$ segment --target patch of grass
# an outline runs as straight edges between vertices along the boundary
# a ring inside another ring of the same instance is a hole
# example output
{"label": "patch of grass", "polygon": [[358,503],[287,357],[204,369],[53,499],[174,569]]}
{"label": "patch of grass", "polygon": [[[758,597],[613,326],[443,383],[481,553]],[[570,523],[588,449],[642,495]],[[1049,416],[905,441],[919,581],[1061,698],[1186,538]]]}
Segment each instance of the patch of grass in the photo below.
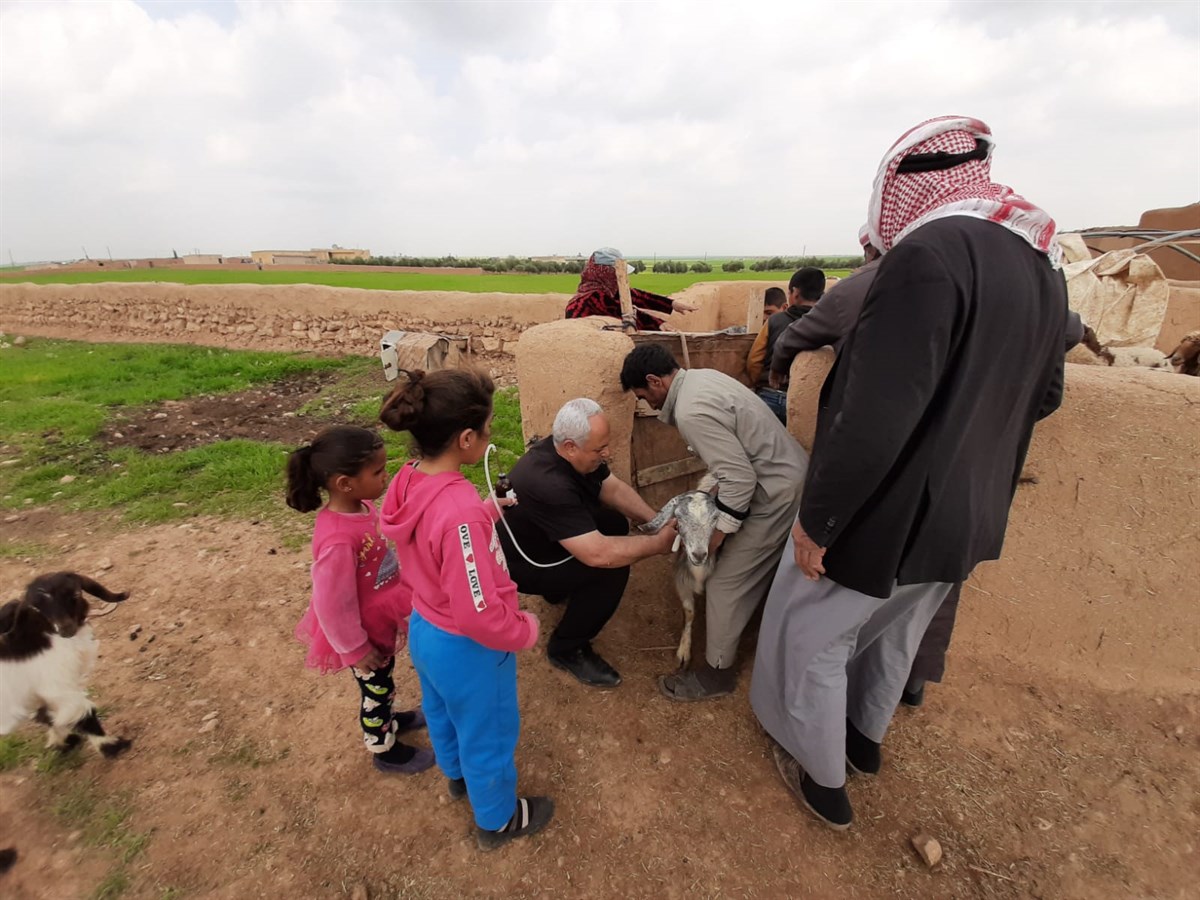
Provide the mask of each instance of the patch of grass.
{"label": "patch of grass", "polygon": [[84,762],[83,746],[80,746],[68,751],[63,751],[47,748],[42,750],[35,764],[35,770],[38,774],[49,775],[80,769]]}
{"label": "patch of grass", "polygon": [[[378,290],[411,291],[440,291],[573,294],[579,283],[579,276],[574,274],[435,274],[380,272],[363,266],[363,271],[332,270],[328,272],[294,271],[152,269],[37,273],[4,280],[8,283],[29,282],[38,283],[163,282],[193,284],[308,284]],[[646,272],[630,276],[630,286],[660,294],[673,294],[697,282],[720,281],[759,281],[786,282],[792,272],[722,272],[718,265],[712,273],[685,273],[675,274]],[[827,274],[842,277],[851,270],[827,270]]]}
{"label": "patch of grass", "polygon": [[0,772],[7,772],[18,768],[38,758],[42,752],[42,747],[34,739],[19,733],[0,737]]}
{"label": "patch of grass", "polygon": [[127,823],[133,809],[127,795],[105,795],[99,792],[94,782],[78,781],[71,784],[56,784],[54,793],[55,801],[51,810],[67,827],[81,831],[85,845],[109,850],[115,856],[116,864],[92,894],[94,898],[117,898],[131,886],[127,867],[144,851],[150,840],[150,833],[134,831]]}
{"label": "patch of grass", "polygon": [[66,752],[45,747],[44,736],[39,732],[23,733],[19,732],[0,738],[0,772],[13,770],[32,763],[34,771],[39,774],[50,775],[77,769],[83,764],[82,748],[76,748]]}
{"label": "patch of grass", "polygon": [[40,543],[21,541],[13,539],[0,542],[0,559],[6,559],[41,556],[51,551],[48,546]]}
{"label": "patch of grass", "polygon": [[232,392],[302,372],[344,367],[342,359],[280,353],[237,351],[186,345],[95,344],[32,338],[26,347],[0,350],[4,376],[0,383],[0,436],[11,442],[20,436],[53,434],[56,443],[84,443],[98,432],[111,406],[137,406],[203,394]]}
{"label": "patch of grass", "polygon": [[92,895],[93,900],[115,900],[123,895],[130,885],[129,877],[122,866],[111,871],[97,887]]}

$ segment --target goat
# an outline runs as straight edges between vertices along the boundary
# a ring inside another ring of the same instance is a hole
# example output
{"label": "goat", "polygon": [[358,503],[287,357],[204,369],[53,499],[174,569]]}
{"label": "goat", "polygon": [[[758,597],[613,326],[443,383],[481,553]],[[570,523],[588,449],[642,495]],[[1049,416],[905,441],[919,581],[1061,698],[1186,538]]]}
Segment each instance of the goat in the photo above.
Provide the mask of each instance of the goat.
{"label": "goat", "polygon": [[716,479],[707,474],[697,489],[679,494],[669,500],[652,520],[640,526],[642,533],[655,534],[673,517],[679,531],[672,551],[677,552],[675,563],[675,585],[684,613],[684,629],[676,655],[680,668],[687,666],[691,657],[691,633],[696,601],[704,596],[706,583],[716,561],[709,554],[710,543],[718,515],[715,499],[711,491],[716,484]]}
{"label": "goat", "polygon": [[113,593],[92,579],[69,571],[39,576],[28,584],[23,598],[0,606],[0,735],[7,734],[32,717],[48,725],[47,747],[60,750],[72,749],[85,738],[107,758],[116,757],[132,744],[126,739],[105,734],[96,708],[86,696],[86,682],[97,660],[98,642],[87,620],[89,606],[83,592],[113,604],[127,599],[128,593]]}
{"label": "goat", "polygon": [[1169,362],[1176,373],[1193,376],[1200,376],[1200,330],[1196,330],[1183,336],[1176,348],[1169,355]]}

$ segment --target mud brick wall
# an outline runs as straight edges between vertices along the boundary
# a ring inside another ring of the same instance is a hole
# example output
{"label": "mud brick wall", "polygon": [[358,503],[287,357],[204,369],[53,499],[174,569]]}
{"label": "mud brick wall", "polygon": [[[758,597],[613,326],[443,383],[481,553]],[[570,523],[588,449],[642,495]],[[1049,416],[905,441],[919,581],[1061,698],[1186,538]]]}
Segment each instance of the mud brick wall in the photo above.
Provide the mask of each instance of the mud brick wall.
{"label": "mud brick wall", "polygon": [[[1085,677],[1110,689],[1156,686],[1166,690],[1194,690],[1197,676],[1200,617],[1194,586],[1200,583],[1200,538],[1196,525],[1200,499],[1200,379],[1158,371],[1067,364],[1065,396],[1061,409],[1037,425],[1011,512],[1001,560],[979,564],[964,590],[952,654],[1002,644],[1012,661],[1048,669],[1068,677]],[[790,431],[806,449],[813,445],[819,389],[834,359],[831,349],[799,354],[792,365],[788,401]]]}

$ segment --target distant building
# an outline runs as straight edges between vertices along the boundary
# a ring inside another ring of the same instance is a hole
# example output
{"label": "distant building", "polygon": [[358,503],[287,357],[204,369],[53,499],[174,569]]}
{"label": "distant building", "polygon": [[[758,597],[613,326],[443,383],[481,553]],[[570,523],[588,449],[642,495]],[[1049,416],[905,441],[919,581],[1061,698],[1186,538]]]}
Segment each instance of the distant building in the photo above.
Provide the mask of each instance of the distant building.
{"label": "distant building", "polygon": [[260,250],[251,252],[251,257],[255,263],[262,265],[316,265],[369,259],[371,255],[368,249],[341,248],[337,246],[325,249],[297,250]]}
{"label": "distant building", "polygon": [[188,254],[181,257],[183,264],[188,265],[221,265],[223,262],[223,257],[218,254]]}

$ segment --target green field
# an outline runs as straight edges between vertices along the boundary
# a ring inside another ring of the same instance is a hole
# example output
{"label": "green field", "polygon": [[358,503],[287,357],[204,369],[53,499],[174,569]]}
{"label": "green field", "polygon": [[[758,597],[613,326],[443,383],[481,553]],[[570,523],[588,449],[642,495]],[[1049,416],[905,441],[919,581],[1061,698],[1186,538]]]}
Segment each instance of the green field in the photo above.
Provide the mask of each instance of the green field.
{"label": "green field", "polygon": [[[25,276],[0,279],[0,284],[28,282],[38,283],[165,282],[189,284],[309,284],[366,289],[402,291],[442,291],[573,294],[579,282],[579,276],[572,274],[433,274],[373,272],[364,266],[365,272],[338,270],[328,272],[296,271],[154,269],[126,269],[101,271],[32,273]],[[643,273],[630,277],[632,287],[660,294],[673,294],[697,282],[728,280],[786,282],[790,272],[749,272],[728,273],[716,271],[710,273],[661,274]],[[844,276],[850,270],[829,270],[829,275]]]}
{"label": "green field", "polygon": [[[340,422],[374,426],[386,386],[378,360],[354,356],[334,359],[297,354],[233,351],[194,346],[105,344],[33,339],[24,347],[0,348],[0,508],[12,512],[33,505],[59,506],[65,510],[116,508],[127,520],[152,522],[201,514],[240,515],[302,523],[308,520],[283,506],[283,467],[291,445],[250,440],[221,440],[177,452],[150,453],[128,446],[106,446],[96,438],[116,411],[150,420],[161,402],[224,394],[318,369],[332,374],[318,397],[296,412],[299,432]],[[508,469],[523,451],[519,401],[515,388],[496,392],[493,440],[499,448],[492,461],[493,468]],[[407,439],[380,427],[384,434],[393,471],[408,458]],[[11,556],[28,551],[14,528],[0,544],[0,555]],[[485,482],[481,465],[464,472],[479,487]]]}

